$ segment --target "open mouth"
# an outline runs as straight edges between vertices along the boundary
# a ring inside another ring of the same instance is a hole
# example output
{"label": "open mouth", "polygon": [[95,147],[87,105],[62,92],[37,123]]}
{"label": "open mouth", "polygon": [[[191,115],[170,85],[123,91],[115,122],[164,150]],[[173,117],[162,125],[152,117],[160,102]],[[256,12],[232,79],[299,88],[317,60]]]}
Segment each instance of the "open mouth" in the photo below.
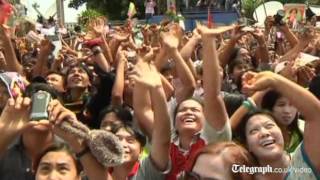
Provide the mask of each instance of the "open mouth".
{"label": "open mouth", "polygon": [[183,123],[190,124],[190,123],[194,123],[196,120],[194,116],[187,116],[182,119]]}
{"label": "open mouth", "polygon": [[269,147],[275,144],[276,141],[273,139],[267,139],[269,140],[264,140],[260,142],[260,146],[261,145],[264,147]]}
{"label": "open mouth", "polygon": [[83,80],[79,77],[73,77],[72,80],[72,82],[77,83],[81,82]]}

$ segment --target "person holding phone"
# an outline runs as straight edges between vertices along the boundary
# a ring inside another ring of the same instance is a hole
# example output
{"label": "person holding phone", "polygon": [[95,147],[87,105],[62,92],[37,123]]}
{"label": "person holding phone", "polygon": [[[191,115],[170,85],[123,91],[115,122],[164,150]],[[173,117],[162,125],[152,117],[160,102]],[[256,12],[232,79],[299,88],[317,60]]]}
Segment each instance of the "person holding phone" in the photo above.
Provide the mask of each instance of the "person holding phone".
{"label": "person holding phone", "polygon": [[[77,120],[75,114],[63,107],[57,99],[58,97],[53,89],[46,84],[38,83],[33,83],[26,88],[25,97],[10,98],[7,102],[0,117],[0,129],[1,133],[0,142],[0,180],[10,180],[14,179],[21,180],[26,180],[35,179],[35,176],[32,170],[32,164],[45,150],[60,140],[57,138],[52,130],[54,129],[56,134],[57,127],[54,122],[59,118],[72,118],[73,120]],[[89,178],[94,179],[104,178],[104,169],[96,161],[93,157],[90,152],[81,155],[80,159],[83,163],[84,169]],[[48,108],[38,107],[30,108],[33,106],[41,105],[41,103],[34,103],[30,98],[35,92],[44,91],[50,94],[53,100],[48,103]],[[65,138],[69,136],[64,133],[64,136],[61,136],[72,148],[75,153],[83,152],[84,148],[84,145],[79,144],[75,138]],[[48,117],[54,117],[53,119],[47,118],[32,120],[30,118],[31,111],[42,111],[44,108],[48,114]],[[57,115],[58,113],[59,117],[53,115]],[[90,169],[92,167],[96,170]]]}

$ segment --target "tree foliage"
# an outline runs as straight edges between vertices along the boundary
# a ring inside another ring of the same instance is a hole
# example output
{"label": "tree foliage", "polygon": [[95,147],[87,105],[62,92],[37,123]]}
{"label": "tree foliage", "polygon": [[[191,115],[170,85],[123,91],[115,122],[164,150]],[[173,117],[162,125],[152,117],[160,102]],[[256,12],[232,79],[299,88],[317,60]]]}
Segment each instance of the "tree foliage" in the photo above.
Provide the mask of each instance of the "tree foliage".
{"label": "tree foliage", "polygon": [[[69,5],[69,7],[76,8],[77,8],[82,5],[82,4],[87,3],[87,8],[96,10],[97,11],[102,14],[106,15],[109,19],[114,20],[122,20],[127,18],[127,12],[130,0],[72,0]],[[142,17],[144,16],[144,0],[134,0],[134,2],[136,6],[137,12],[137,16],[141,18]]]}

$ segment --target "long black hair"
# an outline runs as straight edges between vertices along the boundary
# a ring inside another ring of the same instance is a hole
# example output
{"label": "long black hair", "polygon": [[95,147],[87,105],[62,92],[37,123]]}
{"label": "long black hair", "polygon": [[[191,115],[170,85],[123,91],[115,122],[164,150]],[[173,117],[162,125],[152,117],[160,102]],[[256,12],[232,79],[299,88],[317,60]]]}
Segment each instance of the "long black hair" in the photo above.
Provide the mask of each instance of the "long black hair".
{"label": "long black hair", "polygon": [[[271,112],[272,114],[273,110],[273,109],[278,99],[279,99],[284,96],[278,92],[274,90],[269,90],[264,96],[261,103],[261,108],[265,109]],[[300,137],[302,137],[302,134],[298,127],[298,120],[299,116],[297,112],[292,123],[288,126],[288,130],[290,131],[294,131],[298,132]]]}

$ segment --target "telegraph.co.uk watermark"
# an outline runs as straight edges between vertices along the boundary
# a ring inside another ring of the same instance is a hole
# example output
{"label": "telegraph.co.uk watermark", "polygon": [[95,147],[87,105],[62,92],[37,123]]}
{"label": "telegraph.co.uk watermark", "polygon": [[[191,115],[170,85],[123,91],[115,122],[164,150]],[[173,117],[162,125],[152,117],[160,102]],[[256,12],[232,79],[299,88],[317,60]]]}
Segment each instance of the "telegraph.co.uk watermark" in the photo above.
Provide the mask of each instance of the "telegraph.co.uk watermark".
{"label": "telegraph.co.uk watermark", "polygon": [[291,167],[285,168],[274,168],[269,165],[262,167],[250,167],[243,165],[233,164],[232,167],[232,172],[235,173],[243,173],[254,174],[258,173],[262,174],[271,173],[289,173],[287,172],[294,173],[302,174],[305,173],[312,173],[312,169],[310,168],[295,168]]}

